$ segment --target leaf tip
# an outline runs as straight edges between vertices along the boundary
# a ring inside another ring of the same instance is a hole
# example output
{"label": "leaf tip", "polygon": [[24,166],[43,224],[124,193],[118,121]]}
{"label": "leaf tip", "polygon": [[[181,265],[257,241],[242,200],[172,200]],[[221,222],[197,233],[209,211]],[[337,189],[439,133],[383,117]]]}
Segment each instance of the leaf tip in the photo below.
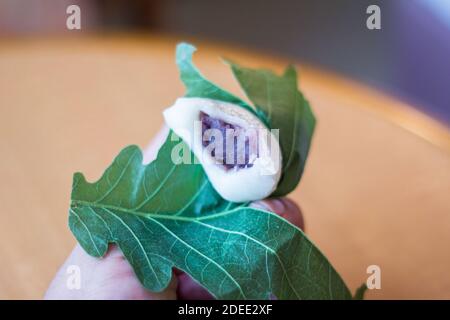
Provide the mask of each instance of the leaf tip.
{"label": "leaf tip", "polygon": [[235,68],[233,67],[238,66],[238,64],[231,59],[230,58],[221,56],[220,58],[224,64],[225,64],[231,67],[231,68]]}
{"label": "leaf tip", "polygon": [[192,57],[193,53],[197,50],[196,47],[186,42],[181,42],[177,44],[176,49],[176,58],[177,64],[185,60],[190,60]]}
{"label": "leaf tip", "polygon": [[119,155],[117,156],[115,160],[122,159],[122,158],[126,159],[130,159],[134,162],[135,161],[138,163],[142,165],[143,163],[143,152],[138,145],[128,145],[120,151]]}
{"label": "leaf tip", "polygon": [[284,76],[293,76],[297,77],[297,69],[295,65],[291,63],[287,65],[284,72]]}
{"label": "leaf tip", "polygon": [[84,176],[81,172],[75,172],[73,175],[72,185],[72,189],[75,189],[81,181],[82,182],[86,182],[86,180]]}
{"label": "leaf tip", "polygon": [[367,283],[363,283],[356,291],[353,297],[353,300],[363,300],[364,298],[364,296],[368,288],[366,284]]}

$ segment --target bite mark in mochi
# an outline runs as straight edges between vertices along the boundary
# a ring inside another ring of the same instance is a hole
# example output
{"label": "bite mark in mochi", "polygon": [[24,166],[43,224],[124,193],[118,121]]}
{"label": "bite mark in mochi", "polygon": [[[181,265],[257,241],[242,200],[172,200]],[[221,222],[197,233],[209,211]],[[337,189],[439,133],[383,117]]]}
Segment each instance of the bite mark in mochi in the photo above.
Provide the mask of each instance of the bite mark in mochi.
{"label": "bite mark in mochi", "polygon": [[183,97],[177,99],[175,103],[163,112],[166,125],[186,143],[202,166],[211,184],[221,197],[229,201],[239,203],[263,199],[269,196],[276,188],[281,176],[282,168],[282,157],[278,138],[256,115],[242,107],[231,103],[213,99],[193,97]]}
{"label": "bite mark in mochi", "polygon": [[[222,139],[222,150],[216,150],[216,147],[211,151],[211,155],[218,163],[223,165],[226,170],[247,168],[251,168],[255,159],[259,156],[258,147],[258,136],[256,130],[250,129],[245,129],[237,125],[225,122],[225,121],[212,117],[204,112],[200,112],[200,119],[202,123],[202,143],[203,147],[208,147],[213,141],[214,143],[216,137],[213,130],[215,129],[220,131]],[[234,153],[231,155],[227,155],[227,151]],[[232,147],[228,145],[232,143]],[[232,155],[233,159],[229,159]],[[246,139],[243,141],[239,139],[241,139]],[[227,150],[227,145],[229,149]]]}

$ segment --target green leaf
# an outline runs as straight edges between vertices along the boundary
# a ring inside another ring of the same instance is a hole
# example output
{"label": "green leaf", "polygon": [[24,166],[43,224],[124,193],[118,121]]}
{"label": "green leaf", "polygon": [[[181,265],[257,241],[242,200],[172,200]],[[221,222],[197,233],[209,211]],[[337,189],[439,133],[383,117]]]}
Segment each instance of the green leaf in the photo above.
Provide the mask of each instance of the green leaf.
{"label": "green leaf", "polygon": [[73,187],[69,218],[69,226],[78,241],[89,254],[98,257],[105,255],[109,243],[116,243],[132,266],[137,276],[146,288],[153,291],[160,291],[167,287],[172,274],[172,267],[176,267],[188,273],[216,297],[223,299],[268,299],[271,293],[280,299],[351,299],[351,294],[335,270],[323,255],[299,229],[275,214],[268,212],[231,203],[220,198],[211,186],[199,164],[173,164],[172,153],[181,143],[168,138],[153,162],[146,166],[142,165],[142,154],[136,146],[126,147],[96,183],[88,183],[80,172],[74,175]]}
{"label": "green leaf", "polygon": [[315,118],[308,103],[298,88],[296,69],[290,65],[280,77],[269,70],[246,68],[227,60],[230,65],[235,76],[248,97],[255,106],[259,113],[268,122],[271,129],[279,129],[279,138],[283,159],[283,174],[277,188],[272,196],[276,197],[288,194],[298,185],[303,172],[308,154],[315,125]]}
{"label": "green leaf", "polygon": [[364,283],[357,289],[354,295],[353,300],[363,300],[364,298],[365,293],[367,290],[368,289],[366,284]]}
{"label": "green leaf", "polygon": [[176,62],[180,73],[180,77],[186,88],[185,97],[198,97],[219,100],[236,104],[246,109],[255,114],[255,109],[243,101],[239,98],[224,90],[204,77],[192,62],[193,53],[197,50],[194,46],[186,43],[181,43],[177,45],[176,52]]}

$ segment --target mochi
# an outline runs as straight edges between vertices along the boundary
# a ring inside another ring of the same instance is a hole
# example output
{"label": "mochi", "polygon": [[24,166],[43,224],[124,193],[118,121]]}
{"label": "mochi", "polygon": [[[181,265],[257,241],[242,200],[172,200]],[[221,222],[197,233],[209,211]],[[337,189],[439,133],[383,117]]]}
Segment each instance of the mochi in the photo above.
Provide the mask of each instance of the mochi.
{"label": "mochi", "polygon": [[282,158],[278,137],[278,130],[269,130],[261,120],[251,112],[238,105],[217,100],[202,98],[188,98],[184,97],[176,100],[174,105],[166,109],[163,113],[166,124],[186,143],[198,159],[215,190],[226,200],[234,202],[243,202],[259,200],[268,197],[275,190],[280,179]]}

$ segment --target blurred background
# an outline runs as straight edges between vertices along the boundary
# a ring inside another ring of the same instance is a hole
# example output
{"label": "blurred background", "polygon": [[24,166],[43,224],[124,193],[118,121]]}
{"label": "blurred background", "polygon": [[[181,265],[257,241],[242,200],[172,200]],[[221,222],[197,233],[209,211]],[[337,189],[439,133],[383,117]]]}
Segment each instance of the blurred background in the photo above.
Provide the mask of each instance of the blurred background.
{"label": "blurred background", "polygon": [[[76,242],[66,225],[73,172],[81,171],[92,182],[100,175],[123,146],[134,143],[144,148],[162,125],[162,110],[185,92],[173,59],[176,42],[186,40],[198,46],[195,62],[208,78],[241,97],[242,92],[226,66],[217,58],[223,54],[249,67],[265,67],[278,71],[293,61],[300,70],[300,87],[310,102],[318,120],[306,169],[299,186],[289,197],[300,204],[305,216],[307,233],[330,260],[354,291],[367,278],[366,267],[375,264],[382,268],[382,290],[370,290],[368,298],[419,298],[450,299],[450,258],[448,247],[450,239],[450,0],[178,0],[0,0],[0,299],[41,298],[54,274]],[[366,25],[368,5],[378,5],[381,11],[381,30],[369,30]],[[81,30],[68,30],[66,9],[71,5],[78,5],[81,11]]]}
{"label": "blurred background", "polygon": [[[65,9],[71,4],[78,4],[82,11],[82,33],[121,32],[165,32],[196,37],[248,47],[257,50],[267,51],[330,69],[374,86],[411,104],[447,125],[450,125],[450,0],[397,0],[393,1],[367,0],[341,0],[337,1],[319,0],[216,1],[204,0],[134,0],[130,1],[120,0],[0,0],[0,35],[5,37],[45,35],[67,33]],[[368,30],[365,26],[367,14],[366,9],[371,3],[381,7],[381,30]]]}

